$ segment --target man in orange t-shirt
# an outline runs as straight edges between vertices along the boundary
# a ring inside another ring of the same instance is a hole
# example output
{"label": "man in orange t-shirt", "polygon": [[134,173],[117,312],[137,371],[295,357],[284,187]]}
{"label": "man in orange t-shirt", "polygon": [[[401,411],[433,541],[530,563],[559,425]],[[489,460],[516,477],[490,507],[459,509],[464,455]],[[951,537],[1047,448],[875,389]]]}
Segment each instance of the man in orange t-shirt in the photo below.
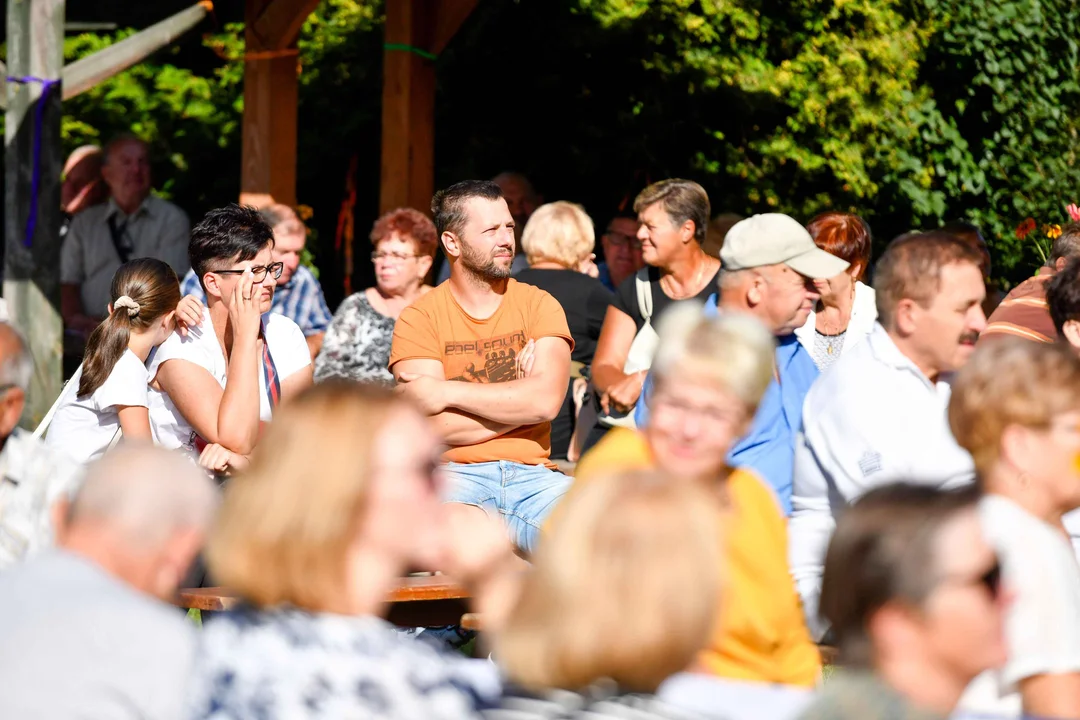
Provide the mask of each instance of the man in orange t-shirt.
{"label": "man in orange t-shirt", "polygon": [[466,519],[481,511],[503,514],[515,544],[525,552],[533,550],[540,525],[571,483],[550,462],[550,422],[560,411],[569,381],[572,341],[562,307],[547,292],[509,278],[515,251],[514,221],[497,184],[484,181],[463,181],[435,194],[431,205],[434,221],[451,268],[451,278],[402,311],[395,327],[389,366],[398,384],[398,392],[409,397],[432,418],[450,449],[444,454],[448,509]]}

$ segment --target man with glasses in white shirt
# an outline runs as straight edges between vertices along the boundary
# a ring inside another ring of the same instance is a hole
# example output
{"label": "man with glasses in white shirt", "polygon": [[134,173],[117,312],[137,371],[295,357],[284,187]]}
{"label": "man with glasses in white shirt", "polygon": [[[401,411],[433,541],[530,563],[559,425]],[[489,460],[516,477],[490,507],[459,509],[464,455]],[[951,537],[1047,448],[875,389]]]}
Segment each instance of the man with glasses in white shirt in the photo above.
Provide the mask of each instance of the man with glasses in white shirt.
{"label": "man with glasses in white shirt", "polygon": [[842,357],[813,385],[804,404],[804,430],[796,443],[792,516],[789,527],[789,561],[813,637],[820,640],[827,629],[817,614],[824,557],[839,513],[869,490],[892,482],[905,481],[947,488],[971,482],[975,471],[970,455],[954,442],[946,417],[950,394],[949,375],[967,361],[986,322],[981,306],[985,293],[978,252],[945,233],[931,232],[907,235],[893,241],[877,265],[875,281],[879,321],[866,342]]}

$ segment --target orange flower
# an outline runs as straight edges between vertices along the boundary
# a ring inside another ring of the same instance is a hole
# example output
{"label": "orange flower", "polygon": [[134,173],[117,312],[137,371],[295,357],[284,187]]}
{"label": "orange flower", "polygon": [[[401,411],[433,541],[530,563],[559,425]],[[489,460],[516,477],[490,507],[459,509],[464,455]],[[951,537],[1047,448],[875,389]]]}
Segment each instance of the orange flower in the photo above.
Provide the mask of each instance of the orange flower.
{"label": "orange flower", "polygon": [[1057,239],[1062,233],[1062,227],[1058,224],[1052,224],[1044,227],[1044,231],[1046,236],[1051,239]]}
{"label": "orange flower", "polygon": [[1015,234],[1018,239],[1023,239],[1036,228],[1036,224],[1033,218],[1029,217],[1021,223],[1016,229]]}
{"label": "orange flower", "polygon": [[301,220],[306,222],[312,218],[313,214],[313,210],[310,206],[301,204],[296,206],[296,211]]}

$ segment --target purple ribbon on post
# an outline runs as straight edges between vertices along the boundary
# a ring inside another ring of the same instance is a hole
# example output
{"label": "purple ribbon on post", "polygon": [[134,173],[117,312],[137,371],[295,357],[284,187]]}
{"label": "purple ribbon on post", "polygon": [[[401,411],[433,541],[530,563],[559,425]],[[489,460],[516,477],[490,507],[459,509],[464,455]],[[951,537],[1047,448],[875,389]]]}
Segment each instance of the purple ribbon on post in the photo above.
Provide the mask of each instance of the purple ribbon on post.
{"label": "purple ribbon on post", "polygon": [[42,85],[42,89],[35,112],[33,152],[32,193],[24,242],[24,247],[31,248],[36,227],[38,206],[38,197],[41,179],[41,145],[43,132],[44,110],[44,105],[47,98],[52,89],[60,84],[59,80],[44,79],[32,76],[17,77],[7,76],[6,81],[21,84],[37,83]]}

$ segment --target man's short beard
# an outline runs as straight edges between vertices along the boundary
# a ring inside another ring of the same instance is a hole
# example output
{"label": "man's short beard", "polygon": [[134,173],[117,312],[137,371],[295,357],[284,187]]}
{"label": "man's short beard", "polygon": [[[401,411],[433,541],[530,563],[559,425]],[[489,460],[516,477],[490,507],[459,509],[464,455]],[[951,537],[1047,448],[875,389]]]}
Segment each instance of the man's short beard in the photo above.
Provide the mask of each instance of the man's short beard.
{"label": "man's short beard", "polygon": [[495,258],[490,256],[484,257],[482,253],[478,251],[474,252],[468,245],[462,242],[461,247],[462,251],[461,260],[463,267],[474,275],[485,280],[502,280],[511,277],[512,264],[504,268],[498,265]]}

